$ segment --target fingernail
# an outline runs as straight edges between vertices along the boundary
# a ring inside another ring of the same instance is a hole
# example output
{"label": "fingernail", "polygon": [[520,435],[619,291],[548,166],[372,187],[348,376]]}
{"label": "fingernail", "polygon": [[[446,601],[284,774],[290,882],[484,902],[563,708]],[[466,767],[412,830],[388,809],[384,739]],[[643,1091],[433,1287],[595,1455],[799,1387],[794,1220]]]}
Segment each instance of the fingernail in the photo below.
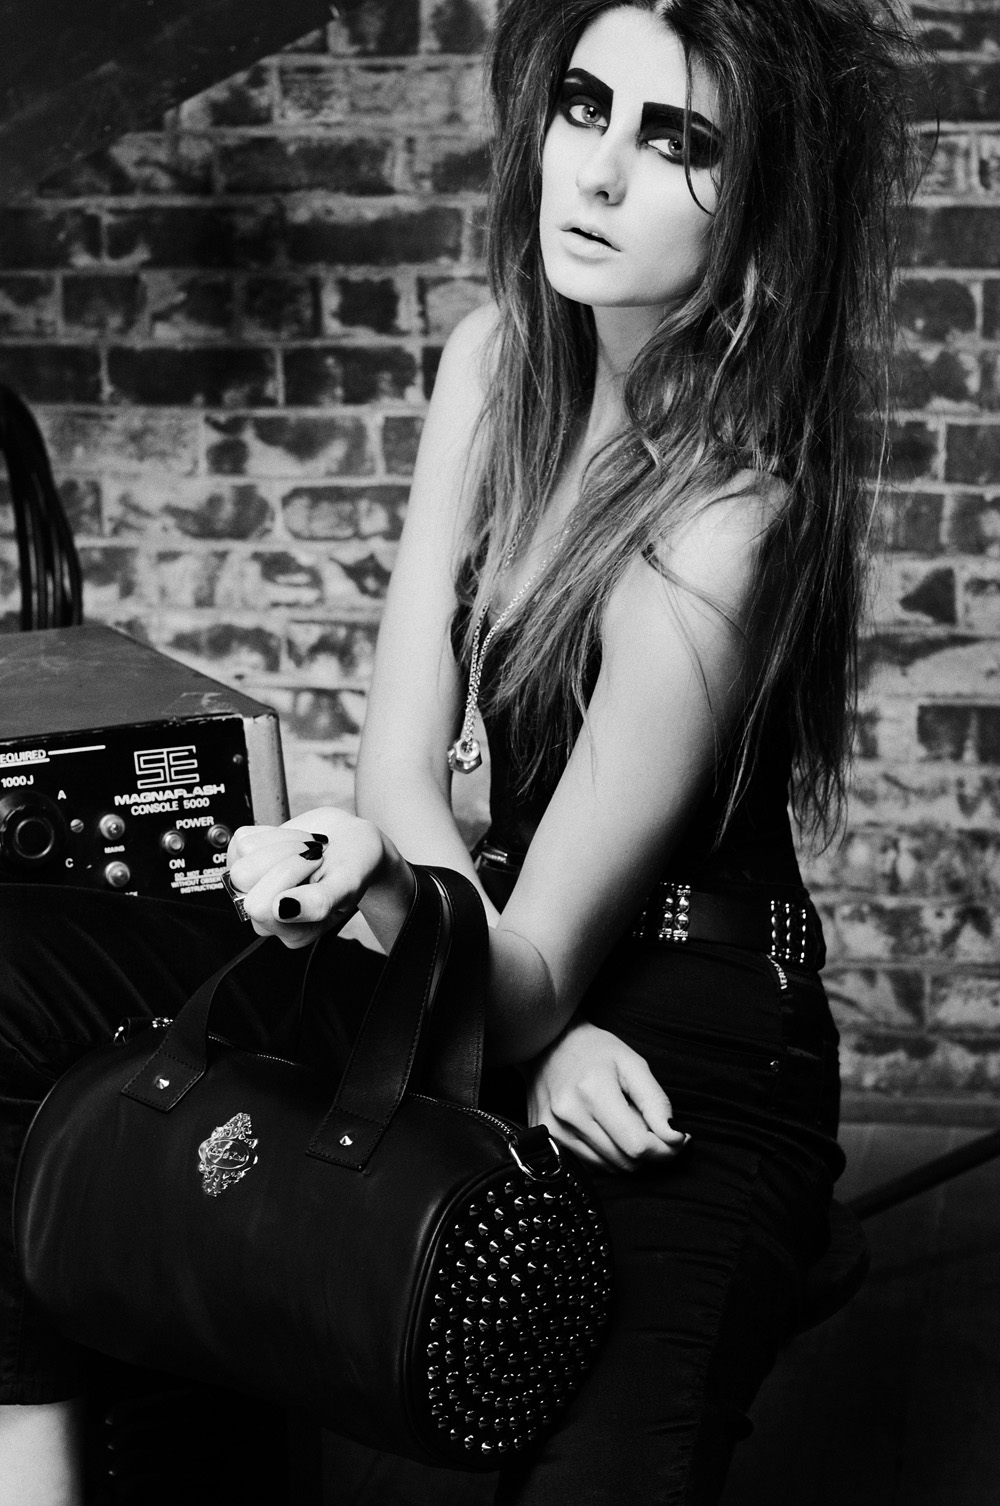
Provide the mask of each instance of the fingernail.
{"label": "fingernail", "polygon": [[317,842],[309,842],[301,851],[300,856],[313,861],[319,860],[323,855],[323,846]]}
{"label": "fingernail", "polygon": [[314,841],[318,842],[325,846],[328,843],[329,839],[326,834],[318,833],[311,833],[310,835]]}
{"label": "fingernail", "polygon": [[297,917],[301,912],[301,904],[296,900],[289,897],[285,897],[280,900],[278,904],[278,918],[282,920],[291,920]]}

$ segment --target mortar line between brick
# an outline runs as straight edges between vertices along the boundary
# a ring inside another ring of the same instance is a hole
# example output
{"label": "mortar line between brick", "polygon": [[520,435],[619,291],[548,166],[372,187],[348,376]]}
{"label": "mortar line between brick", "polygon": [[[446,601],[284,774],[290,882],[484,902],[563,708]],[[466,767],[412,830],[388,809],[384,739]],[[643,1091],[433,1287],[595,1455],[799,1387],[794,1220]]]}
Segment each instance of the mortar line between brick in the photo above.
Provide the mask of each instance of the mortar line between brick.
{"label": "mortar line between brick", "polygon": [[[929,407],[922,409],[897,409],[892,416],[896,422],[926,422],[930,424],[946,423],[980,427],[1000,425],[1000,411],[983,409],[971,413],[966,411],[934,409]],[[959,485],[961,483],[953,482],[941,484]]]}
{"label": "mortar line between brick", "polygon": [[[255,209],[260,215],[262,198],[268,202],[270,214],[272,205],[314,205],[318,197],[323,208],[335,210],[375,208],[380,211],[408,212],[432,207],[459,208],[486,202],[486,193],[474,190],[460,190],[449,193],[435,193],[416,190],[398,193],[358,194],[312,188],[291,188],[282,190],[247,190],[210,194],[154,193],[119,195],[94,193],[83,196],[43,198],[32,211],[43,215],[50,210],[60,214],[74,211],[99,213],[110,211],[130,213],[160,209],[204,209],[214,212],[218,207]],[[981,195],[975,202],[982,203]]]}

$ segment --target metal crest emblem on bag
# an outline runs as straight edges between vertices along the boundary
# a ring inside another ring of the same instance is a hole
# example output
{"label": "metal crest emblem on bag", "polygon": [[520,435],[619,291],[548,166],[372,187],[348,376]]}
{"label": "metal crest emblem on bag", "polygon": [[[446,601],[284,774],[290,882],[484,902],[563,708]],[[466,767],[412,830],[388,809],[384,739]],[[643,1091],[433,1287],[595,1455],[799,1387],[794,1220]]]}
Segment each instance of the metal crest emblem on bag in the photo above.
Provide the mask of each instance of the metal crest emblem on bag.
{"label": "metal crest emblem on bag", "polygon": [[216,1128],[200,1145],[198,1151],[199,1167],[205,1193],[216,1198],[225,1190],[239,1182],[258,1159],[256,1152],[258,1140],[253,1137],[250,1116],[239,1112],[223,1125]]}

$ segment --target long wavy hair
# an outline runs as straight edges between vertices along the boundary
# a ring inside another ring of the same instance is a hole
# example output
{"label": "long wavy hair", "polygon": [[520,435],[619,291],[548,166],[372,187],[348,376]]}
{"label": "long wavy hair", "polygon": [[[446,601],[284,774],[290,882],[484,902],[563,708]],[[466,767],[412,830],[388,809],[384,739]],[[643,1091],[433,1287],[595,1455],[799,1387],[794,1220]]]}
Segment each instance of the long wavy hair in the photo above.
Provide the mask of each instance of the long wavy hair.
{"label": "long wavy hair", "polygon": [[[523,790],[557,775],[579,730],[600,649],[602,618],[617,581],[639,553],[659,562],[669,581],[670,536],[710,500],[733,492],[734,477],[748,470],[779,478],[786,498],[756,557],[751,614],[754,641],[747,703],[726,762],[726,820],[750,777],[763,720],[781,707],[793,753],[795,812],[805,829],[831,836],[841,816],[856,694],[856,640],[872,501],[865,480],[884,450],[890,299],[899,206],[916,180],[903,87],[916,50],[891,0],[628,0],[629,5],[661,17],[683,45],[688,71],[703,66],[716,87],[724,144],[715,170],[720,190],[705,274],[697,287],[669,308],[626,376],[626,428],[592,460],[560,545],[512,615],[488,678],[487,697],[510,714]],[[477,614],[489,606],[513,552],[531,538],[592,396],[596,355],[593,312],[553,291],[544,274],[538,235],[542,147],[572,51],[586,26],[622,0],[505,0],[487,62],[496,125],[486,260],[499,313],[470,520],[457,569],[458,597],[467,610],[466,655]]]}

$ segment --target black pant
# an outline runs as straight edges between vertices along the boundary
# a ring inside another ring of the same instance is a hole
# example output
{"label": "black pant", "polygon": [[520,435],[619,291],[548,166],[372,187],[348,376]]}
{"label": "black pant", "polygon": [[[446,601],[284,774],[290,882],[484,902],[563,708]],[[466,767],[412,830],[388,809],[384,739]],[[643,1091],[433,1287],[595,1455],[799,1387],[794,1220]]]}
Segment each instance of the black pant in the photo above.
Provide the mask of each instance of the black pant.
{"label": "black pant", "polygon": [[[613,953],[585,1002],[588,1015],[645,1056],[672,1099],[675,1124],[691,1133],[691,1143],[673,1163],[650,1173],[601,1175],[595,1181],[610,1223],[616,1270],[616,1311],[602,1358],[554,1434],[528,1462],[500,1476],[495,1506],[713,1506],[722,1489],[735,1444],[749,1432],[748,1409],[779,1348],[795,1333],[801,1316],[805,1273],[827,1247],[830,1189],[844,1162],[835,1140],[838,1105],[837,1034],[817,975],[784,966],[786,985],[768,957],[727,946],[626,944]],[[429,1506],[436,1501],[480,1503],[480,1489],[470,1480],[467,1496],[439,1474],[363,1456],[345,1451],[356,1486],[337,1493],[338,1506]]]}
{"label": "black pant", "polygon": [[[796,1328],[806,1270],[825,1248],[830,1187],[842,1163],[836,1144],[836,1035],[818,977],[786,968],[787,985],[767,958],[725,946],[628,944],[612,955],[587,1000],[589,1016],[642,1052],[672,1097],[675,1122],[693,1138],[679,1159],[653,1172],[596,1178],[612,1229],[619,1292],[610,1338],[598,1366],[557,1431],[530,1461],[500,1477],[496,1502],[509,1506],[601,1506],[626,1502],[705,1506],[717,1499],[735,1442],[747,1432],[746,1411],[778,1348]],[[42,1325],[23,1296],[10,1245],[9,1193],[20,1143],[35,1106],[59,1072],[128,1016],[173,1014],[203,978],[251,938],[228,910],[78,891],[6,884],[0,894],[0,1401],[52,1401],[75,1394],[82,1382],[82,1357]],[[274,941],[235,982],[229,1005],[243,1038],[263,1040],[271,1023],[294,1030],[308,953],[288,953]],[[324,998],[327,976],[340,978],[345,1001],[369,991],[380,960],[357,944],[325,942],[324,966],[311,969],[305,1023],[298,1043],[280,1042],[308,1061],[329,1062],[332,1083],[342,1036],[333,1002]]]}

